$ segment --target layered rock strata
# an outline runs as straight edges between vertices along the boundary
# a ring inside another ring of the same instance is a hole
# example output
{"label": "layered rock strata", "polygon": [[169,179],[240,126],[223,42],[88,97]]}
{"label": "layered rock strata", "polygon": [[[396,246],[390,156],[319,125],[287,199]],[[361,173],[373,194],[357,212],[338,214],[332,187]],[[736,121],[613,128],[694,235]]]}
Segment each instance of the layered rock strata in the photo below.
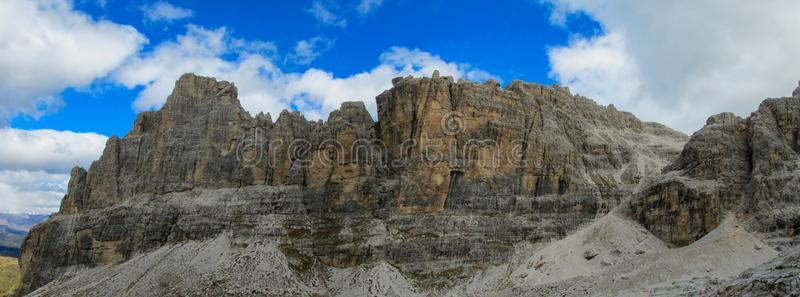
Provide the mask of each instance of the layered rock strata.
{"label": "layered rock strata", "polygon": [[677,160],[665,168],[663,174],[652,178],[643,184],[630,203],[631,214],[652,232],[664,240],[679,245],[686,245],[700,238],[718,226],[724,214],[730,211],[736,212],[752,231],[765,234],[768,240],[779,248],[786,248],[800,231],[800,154],[800,87],[793,92],[793,97],[767,99],[746,119],[727,113],[711,116],[705,127],[693,134]]}
{"label": "layered rock strata", "polygon": [[[300,113],[283,111],[274,123],[269,114],[252,117],[240,106],[233,84],[186,73],[160,110],[141,113],[127,136],[110,138],[102,155],[88,170],[74,169],[60,212],[32,230],[24,244],[20,262],[24,278],[18,294],[29,293],[56,280],[63,281],[85,270],[130,261],[149,252],[185,244],[226,238],[227,248],[234,251],[264,245],[276,248],[299,278],[312,283],[320,269],[350,269],[367,265],[388,265],[426,290],[453,287],[489,266],[507,262],[519,244],[537,244],[561,238],[608,212],[633,191],[640,178],[653,174],[677,158],[686,136],[658,124],[641,122],[632,115],[570,93],[568,89],[514,81],[503,89],[495,82],[475,83],[444,77],[394,79],[392,88],[377,97],[379,122],[374,122],[362,103],[345,103],[325,121],[307,121]],[[154,289],[153,295],[181,295],[168,286]],[[234,265],[226,269],[253,269]],[[173,276],[188,279],[193,275]],[[282,295],[277,291],[264,294]]]}

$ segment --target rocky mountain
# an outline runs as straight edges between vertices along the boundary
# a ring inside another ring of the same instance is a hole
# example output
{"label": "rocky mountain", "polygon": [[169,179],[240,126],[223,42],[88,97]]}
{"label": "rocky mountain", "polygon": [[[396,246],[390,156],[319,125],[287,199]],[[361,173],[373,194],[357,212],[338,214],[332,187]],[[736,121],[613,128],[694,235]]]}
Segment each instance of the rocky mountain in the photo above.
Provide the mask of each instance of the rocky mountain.
{"label": "rocky mountain", "polygon": [[41,214],[32,214],[10,213],[0,213],[0,225],[12,229],[20,231],[28,231],[35,225],[45,221],[49,218],[49,215]]}
{"label": "rocky mountain", "polygon": [[664,173],[643,184],[643,190],[639,191],[631,202],[631,207],[635,217],[652,232],[665,240],[678,245],[684,245],[695,241],[716,228],[728,212],[733,212],[742,217],[748,230],[764,234],[773,246],[784,248],[791,246],[791,242],[800,232],[800,154],[800,107],[797,89],[792,97],[765,100],[746,120],[729,113],[718,114],[709,118],[706,126],[694,134],[677,160],[664,169]]}
{"label": "rocky mountain", "polygon": [[46,220],[50,216],[46,215],[11,214],[13,213],[0,213],[0,256],[18,257],[19,253],[19,250],[27,232],[33,226]]}
{"label": "rocky mountain", "polygon": [[111,137],[102,156],[89,169],[75,168],[59,213],[32,229],[24,244],[20,261],[23,277],[18,293],[36,296],[174,296],[197,295],[232,296],[419,296],[546,295],[561,291],[569,295],[697,292],[719,287],[739,273],[781,257],[776,249],[789,247],[797,226],[796,165],[799,97],[766,100],[754,115],[744,120],[727,114],[711,117],[707,126],[691,137],[571,93],[566,88],[514,81],[504,88],[492,80],[480,84],[434,75],[429,78],[396,78],[391,89],[377,96],[379,122],[374,122],[362,103],[346,102],[325,121],[309,121],[296,112],[283,111],[274,122],[269,114],[252,117],[240,106],[234,84],[188,74],[181,77],[161,110],[141,113],[125,138]]}
{"label": "rocky mountain", "polygon": [[0,256],[13,257],[17,257],[19,254],[19,249],[25,237],[26,232],[13,229],[4,226],[0,226]]}

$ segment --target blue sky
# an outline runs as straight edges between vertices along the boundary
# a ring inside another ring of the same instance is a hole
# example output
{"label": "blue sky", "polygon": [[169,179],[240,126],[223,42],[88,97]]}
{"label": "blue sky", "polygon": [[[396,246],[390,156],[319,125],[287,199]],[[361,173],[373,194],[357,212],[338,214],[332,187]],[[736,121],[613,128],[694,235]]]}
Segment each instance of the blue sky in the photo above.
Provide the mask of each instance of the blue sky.
{"label": "blue sky", "polygon": [[[547,74],[550,70],[547,51],[552,46],[566,45],[572,35],[593,36],[603,31],[599,24],[581,15],[571,17],[568,26],[553,25],[549,19],[552,6],[533,1],[521,0],[505,1],[503,6],[484,1],[388,1],[364,14],[357,12],[358,0],[347,3],[322,2],[346,22],[344,26],[322,23],[309,11],[315,3],[310,1],[170,1],[171,5],[192,11],[191,16],[170,21],[155,21],[144,18],[142,8],[151,5],[152,1],[122,1],[108,0],[104,5],[91,1],[75,2],[75,9],[100,19],[133,26],[149,40],[142,47],[143,52],[151,51],[158,45],[186,32],[187,23],[210,29],[224,27],[237,38],[271,42],[277,47],[277,63],[284,71],[301,72],[309,68],[324,69],[339,77],[346,77],[376,67],[380,54],[395,46],[417,49],[437,55],[446,61],[459,61],[488,72],[506,82],[516,79],[550,84],[556,82]],[[131,106],[142,87],[131,89],[100,78],[91,85],[67,88],[59,94],[64,103],[60,108],[39,118],[23,115],[14,117],[10,126],[23,129],[37,129],[44,128],[82,132],[95,132],[105,135],[124,135],[130,127],[138,110]],[[284,58],[299,41],[317,37],[328,39],[332,45],[307,65],[299,65]]]}
{"label": "blue sky", "polygon": [[56,210],[67,186],[72,166],[87,167],[100,156],[108,136],[126,134],[139,111],[160,108],[181,73],[190,72],[235,82],[243,106],[252,113],[271,112],[274,120],[282,109],[298,109],[311,119],[324,119],[344,101],[362,100],[375,117],[375,96],[391,86],[391,79],[397,76],[430,76],[434,70],[458,78],[477,80],[495,79],[505,83],[517,79],[547,84],[558,83],[603,105],[612,104],[647,121],[657,121],[688,134],[702,127],[709,115],[730,111],[745,117],[765,98],[788,96],[800,80],[800,17],[800,0],[776,0],[767,5],[757,2],[703,1],[575,0],[443,1],[386,0],[218,1],[148,0],[1,0],[0,5],[0,200],[0,212],[48,213]]}

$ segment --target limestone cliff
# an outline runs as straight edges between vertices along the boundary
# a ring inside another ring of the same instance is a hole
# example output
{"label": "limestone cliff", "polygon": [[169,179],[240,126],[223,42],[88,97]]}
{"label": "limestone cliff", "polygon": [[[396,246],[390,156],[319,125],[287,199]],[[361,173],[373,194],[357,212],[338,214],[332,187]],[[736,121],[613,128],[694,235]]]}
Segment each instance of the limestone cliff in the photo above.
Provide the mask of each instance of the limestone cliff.
{"label": "limestone cliff", "polygon": [[732,211],[737,213],[752,231],[765,234],[771,242],[779,248],[787,246],[800,230],[800,151],[800,87],[789,97],[765,100],[748,118],[742,119],[728,112],[710,117],[705,127],[693,134],[678,159],[664,169],[664,173],[643,184],[630,203],[631,213],[652,232],[667,241],[680,245],[686,245],[700,238],[718,226],[726,213]]}
{"label": "limestone cliff", "polygon": [[[139,264],[178,261],[182,273],[166,272],[157,277],[142,275],[109,282],[102,293],[117,295],[182,295],[197,291],[215,295],[286,295],[336,294],[355,289],[331,280],[343,272],[352,280],[367,266],[409,281],[425,291],[453,287],[492,265],[507,263],[519,245],[535,245],[564,237],[607,213],[633,192],[640,179],[659,172],[668,163],[674,168],[688,161],[688,151],[677,157],[687,137],[658,124],[641,122],[632,115],[570,93],[568,89],[514,81],[503,89],[496,82],[476,83],[444,77],[394,79],[392,88],[377,97],[379,122],[374,122],[362,103],[345,103],[325,121],[308,121],[300,113],[283,111],[274,123],[270,114],[252,117],[240,107],[234,84],[188,74],[182,76],[161,110],[141,113],[125,138],[111,137],[101,157],[87,170],[75,168],[59,213],[33,229],[24,244],[21,259],[23,280],[18,293],[45,292],[71,279],[79,283],[87,270],[126,267],[119,275],[136,272]],[[259,287],[257,292],[239,291],[250,276],[286,286]],[[719,124],[727,137],[741,143],[736,124]],[[79,286],[75,295],[103,295],[89,286]],[[796,126],[777,124],[794,138],[796,150]],[[273,266],[263,267],[246,259],[268,259]],[[734,182],[739,177],[722,172],[717,174]],[[157,273],[153,265],[141,273]],[[750,166],[734,162],[728,166]],[[764,154],[785,154],[784,150]]]}

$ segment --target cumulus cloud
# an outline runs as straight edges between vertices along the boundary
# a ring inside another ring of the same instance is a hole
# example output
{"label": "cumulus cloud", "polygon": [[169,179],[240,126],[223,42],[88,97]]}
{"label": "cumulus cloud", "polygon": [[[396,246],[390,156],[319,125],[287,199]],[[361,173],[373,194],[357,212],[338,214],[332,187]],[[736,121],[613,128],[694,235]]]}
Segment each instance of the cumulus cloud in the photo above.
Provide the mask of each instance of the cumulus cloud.
{"label": "cumulus cloud", "polygon": [[159,108],[171,92],[175,81],[182,73],[191,72],[234,82],[239,90],[239,98],[245,108],[252,113],[269,112],[274,116],[284,109],[298,109],[311,119],[325,118],[329,112],[339,107],[343,101],[364,101],[371,113],[376,116],[376,105],[374,97],[384,90],[391,87],[391,79],[398,76],[430,76],[435,69],[446,75],[474,80],[483,80],[495,77],[488,73],[465,64],[444,61],[441,57],[416,49],[397,47],[389,49],[379,57],[379,64],[373,69],[345,77],[338,77],[328,71],[312,68],[302,72],[285,72],[274,64],[275,52],[254,50],[263,42],[234,39],[224,28],[208,29],[190,25],[185,34],[157,46],[151,51],[134,58],[113,75],[115,79],[129,88],[144,87],[133,105],[138,110]]}
{"label": "cumulus cloud", "polygon": [[309,64],[320,55],[329,49],[333,46],[333,41],[321,36],[315,36],[315,37],[305,40],[298,41],[291,53],[287,54],[287,60],[300,65],[307,65]]}
{"label": "cumulus cloud", "polygon": [[314,0],[311,6],[307,11],[316,19],[322,24],[326,25],[342,27],[342,28],[346,27],[347,23],[347,19],[333,11],[336,7],[334,2],[324,2],[321,0]]}
{"label": "cumulus cloud", "polygon": [[137,52],[146,39],[134,28],[103,20],[97,21],[86,15],[73,9],[70,1],[64,0],[35,1],[19,0],[0,0],[0,73],[0,107],[0,126],[5,126],[11,118],[21,114],[36,118],[59,107],[61,103],[59,94],[64,88],[86,86],[98,78],[103,77],[123,63],[128,57]]}
{"label": "cumulus cloud", "polygon": [[93,133],[78,133],[67,131],[43,130],[22,130],[10,128],[2,128],[0,132],[0,137],[3,141],[0,145],[0,169],[0,197],[3,201],[0,205],[0,212],[49,213],[57,210],[59,204],[65,193],[70,171],[73,166],[82,166],[88,168],[91,162],[99,157],[104,147],[107,137]]}
{"label": "cumulus cloud", "polygon": [[158,1],[153,3],[141,6],[141,9],[145,19],[151,22],[158,22],[162,21],[169,22],[182,19],[190,18],[194,16],[194,12],[190,9],[179,7],[163,1]]}
{"label": "cumulus cloud", "polygon": [[[115,72],[112,76],[117,81],[130,88],[141,86],[145,87],[139,94],[133,105],[136,110],[146,110],[160,107],[171,92],[175,82],[182,74],[188,72],[234,81],[239,89],[240,98],[246,107],[252,110],[279,111],[284,108],[289,108],[288,104],[277,99],[278,95],[271,85],[263,84],[261,76],[269,77],[281,74],[272,61],[275,47],[271,43],[260,41],[249,41],[232,38],[225,28],[207,29],[193,25],[189,25],[185,34],[179,36],[173,41],[167,41],[156,46],[152,51],[141,53]],[[235,60],[227,60],[225,56],[236,56]],[[270,107],[270,103],[277,104]]]}
{"label": "cumulus cloud", "polygon": [[636,62],[626,55],[623,48],[624,42],[623,37],[618,34],[610,34],[588,39],[578,38],[572,41],[569,47],[561,47],[550,49],[549,54],[551,69],[549,75],[561,83],[574,89],[582,91],[584,96],[598,100],[602,104],[608,104],[613,103],[625,105],[636,96],[639,89],[639,82],[636,70]]}
{"label": "cumulus cloud", "polygon": [[56,212],[65,193],[69,178],[69,174],[50,174],[43,171],[16,171],[2,170],[0,173],[0,196],[4,202],[0,206],[0,212],[5,213],[22,213],[45,214]]}
{"label": "cumulus cloud", "polygon": [[800,49],[800,20],[795,13],[800,10],[800,2],[789,0],[772,1],[769,6],[757,2],[732,4],[726,1],[620,1],[548,0],[554,7],[552,21],[563,22],[569,14],[584,13],[599,22],[603,28],[603,35],[596,37],[576,37],[568,45],[550,49],[551,76],[577,92],[593,96],[601,102],[613,103],[647,120],[658,121],[686,132],[694,131],[703,125],[707,116],[728,110],[745,117],[766,97],[788,96],[800,77],[800,60],[796,57]]}
{"label": "cumulus cloud", "polygon": [[77,133],[69,131],[60,131],[44,129],[38,130],[23,130],[11,128],[2,128],[0,132],[0,138],[2,142],[0,146],[0,155],[4,156],[0,161],[0,169],[43,171],[50,173],[65,173],[70,171],[75,165],[87,167],[91,162],[99,157],[105,145],[107,137],[93,133]]}

